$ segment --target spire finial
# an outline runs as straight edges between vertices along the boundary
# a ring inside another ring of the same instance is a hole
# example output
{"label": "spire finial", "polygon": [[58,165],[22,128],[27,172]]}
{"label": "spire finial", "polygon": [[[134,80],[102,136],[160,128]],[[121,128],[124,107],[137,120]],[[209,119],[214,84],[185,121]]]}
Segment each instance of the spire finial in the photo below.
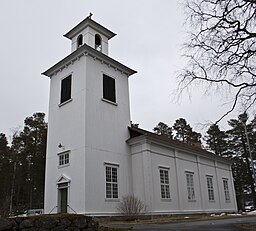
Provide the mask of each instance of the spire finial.
{"label": "spire finial", "polygon": [[93,15],[90,11],[88,18],[89,18],[90,20]]}

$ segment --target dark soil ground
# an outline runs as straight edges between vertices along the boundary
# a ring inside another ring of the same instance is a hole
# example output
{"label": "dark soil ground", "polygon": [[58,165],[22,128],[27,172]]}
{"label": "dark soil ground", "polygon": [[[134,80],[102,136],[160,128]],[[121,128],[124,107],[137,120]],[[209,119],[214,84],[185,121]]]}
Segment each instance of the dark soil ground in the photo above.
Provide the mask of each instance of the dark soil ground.
{"label": "dark soil ground", "polygon": [[256,221],[255,223],[241,224],[237,225],[238,227],[248,231],[256,231]]}

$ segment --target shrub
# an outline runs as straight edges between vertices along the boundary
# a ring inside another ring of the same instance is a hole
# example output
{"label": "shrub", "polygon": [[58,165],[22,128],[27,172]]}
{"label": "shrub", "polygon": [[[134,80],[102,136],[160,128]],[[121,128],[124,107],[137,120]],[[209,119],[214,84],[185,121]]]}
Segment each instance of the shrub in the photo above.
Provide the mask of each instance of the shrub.
{"label": "shrub", "polygon": [[117,207],[117,209],[122,215],[127,216],[128,219],[137,219],[139,215],[140,215],[146,211],[146,207],[145,203],[138,198],[133,195],[126,195],[128,196],[123,196]]}

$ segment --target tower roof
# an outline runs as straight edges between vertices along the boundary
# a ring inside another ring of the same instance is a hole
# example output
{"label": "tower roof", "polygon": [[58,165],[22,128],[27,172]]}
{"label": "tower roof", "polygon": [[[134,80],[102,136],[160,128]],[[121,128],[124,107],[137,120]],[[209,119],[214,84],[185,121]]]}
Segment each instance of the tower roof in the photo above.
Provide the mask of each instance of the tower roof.
{"label": "tower roof", "polygon": [[99,24],[93,20],[91,18],[92,14],[91,14],[87,17],[77,25],[64,35],[64,37],[71,39],[82,30],[87,27],[89,26],[107,37],[109,39],[113,38],[116,34]]}

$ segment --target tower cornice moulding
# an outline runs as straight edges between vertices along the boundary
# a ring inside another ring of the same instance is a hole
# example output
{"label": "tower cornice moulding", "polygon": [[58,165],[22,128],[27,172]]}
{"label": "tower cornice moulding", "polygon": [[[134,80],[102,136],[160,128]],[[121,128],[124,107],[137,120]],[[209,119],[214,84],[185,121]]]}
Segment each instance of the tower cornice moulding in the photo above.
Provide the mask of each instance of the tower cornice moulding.
{"label": "tower cornice moulding", "polygon": [[123,74],[127,75],[127,77],[136,73],[138,73],[136,71],[124,65],[119,62],[100,52],[91,47],[86,44],[85,44],[79,48],[54,65],[44,72],[42,74],[46,76],[51,78],[52,77],[59,72],[60,72],[65,68],[66,68],[70,65],[74,64],[75,62],[80,60],[81,57],[85,56],[93,58],[95,60],[97,60],[103,64],[106,64],[110,69],[111,67],[117,71],[119,71]]}

